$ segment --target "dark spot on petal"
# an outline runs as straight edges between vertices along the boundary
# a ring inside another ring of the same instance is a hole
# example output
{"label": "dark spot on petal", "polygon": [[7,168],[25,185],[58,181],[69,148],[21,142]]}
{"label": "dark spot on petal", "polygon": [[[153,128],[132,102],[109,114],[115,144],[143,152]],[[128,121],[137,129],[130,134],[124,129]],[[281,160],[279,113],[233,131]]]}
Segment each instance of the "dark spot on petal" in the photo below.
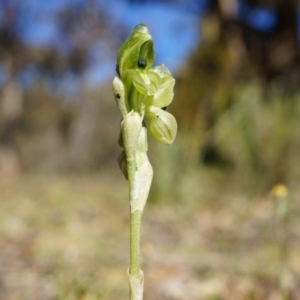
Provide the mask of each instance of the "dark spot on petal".
{"label": "dark spot on petal", "polygon": [[116,98],[119,99],[121,98],[120,94],[116,94]]}

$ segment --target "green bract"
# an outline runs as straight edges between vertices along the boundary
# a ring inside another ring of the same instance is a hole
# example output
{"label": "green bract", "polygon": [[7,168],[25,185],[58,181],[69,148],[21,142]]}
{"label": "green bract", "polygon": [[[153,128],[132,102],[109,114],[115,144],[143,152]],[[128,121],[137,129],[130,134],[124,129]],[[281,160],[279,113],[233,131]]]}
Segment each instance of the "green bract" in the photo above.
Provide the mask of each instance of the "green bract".
{"label": "green bract", "polygon": [[175,81],[167,67],[162,65],[152,67],[155,57],[152,38],[146,26],[142,24],[136,26],[123,45],[118,52],[117,67],[118,78],[113,81],[115,81],[114,92],[116,100],[123,117],[128,113],[132,111],[137,112],[142,118],[147,117],[149,121],[150,131],[155,138],[160,142],[170,144],[174,141],[177,131],[177,124],[175,118],[169,113],[161,109],[171,104],[174,95],[173,90]]}

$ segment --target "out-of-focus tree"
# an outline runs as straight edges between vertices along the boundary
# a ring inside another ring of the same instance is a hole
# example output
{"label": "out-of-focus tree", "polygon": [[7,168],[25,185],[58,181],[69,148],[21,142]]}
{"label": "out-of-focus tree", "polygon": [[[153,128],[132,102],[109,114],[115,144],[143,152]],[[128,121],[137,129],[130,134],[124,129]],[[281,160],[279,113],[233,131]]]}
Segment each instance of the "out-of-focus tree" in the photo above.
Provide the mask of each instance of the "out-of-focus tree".
{"label": "out-of-focus tree", "polygon": [[[198,47],[178,76],[175,104],[170,108],[178,118],[179,126],[190,138],[184,143],[186,147],[181,158],[185,166],[195,165],[199,160],[199,149],[201,149],[201,158],[204,162],[228,165],[232,164],[232,158],[225,157],[216,145],[216,141],[214,127],[217,122],[232,105],[237,87],[243,83],[258,83],[267,95],[270,86],[274,83],[287,91],[299,91],[300,73],[300,60],[297,30],[297,0],[278,1],[259,0],[255,1],[239,0],[224,1],[218,0],[212,0],[209,9],[201,21],[202,40]],[[257,157],[252,153],[254,168],[263,169],[264,167]],[[256,149],[253,144],[252,149]]]}
{"label": "out-of-focus tree", "polygon": [[[83,99],[83,73],[93,64],[100,63],[109,59],[119,40],[119,36],[122,35],[122,26],[118,26],[119,30],[115,30],[117,25],[107,19],[99,3],[93,0],[61,3],[57,8],[51,9],[46,4],[44,9],[37,9],[35,1],[22,2],[5,0],[0,2],[0,74],[0,141],[0,170],[7,172],[6,164],[12,169],[18,170],[22,165],[26,168],[34,168],[34,155],[30,157],[30,152],[35,154],[34,145],[38,148],[49,149],[49,144],[56,145],[52,157],[59,160],[50,169],[65,167],[67,154],[62,154],[66,138],[71,145],[75,139],[81,145],[85,140],[80,131],[75,132],[78,126],[72,124],[79,118],[78,114],[84,114],[87,110],[79,110],[80,103]],[[49,42],[28,42],[28,31],[33,18],[37,27],[40,22],[49,22],[49,27],[56,31],[56,37]],[[73,94],[76,99],[71,103],[61,101],[64,97],[62,93],[56,93],[66,87],[68,79],[74,90]],[[43,128],[43,135],[50,137],[48,142],[46,138],[36,140]],[[35,141],[27,143],[32,137]],[[78,153],[79,158],[83,153]],[[13,163],[9,162],[12,157]],[[39,156],[35,155],[37,161]],[[46,88],[51,85],[51,89]],[[62,167],[60,162],[64,162]]]}
{"label": "out-of-focus tree", "polygon": [[[1,66],[7,73],[7,78],[13,78],[25,68],[29,65],[35,66],[39,74],[59,79],[67,73],[70,72],[75,75],[81,75],[87,66],[96,61],[91,61],[90,57],[94,48],[99,45],[104,38],[114,32],[110,39],[105,39],[105,51],[99,47],[98,57],[98,61],[103,61],[108,58],[110,51],[114,48],[118,35],[122,35],[122,30],[114,31],[114,25],[106,17],[102,11],[99,3],[92,0],[61,4],[57,9],[47,11],[47,6],[43,11],[41,6],[38,10],[35,6],[34,2],[22,3],[7,0],[1,2],[0,35],[1,42],[0,47],[0,62]],[[28,31],[32,30],[27,23],[31,22],[30,18],[36,18],[35,26],[39,26],[41,19],[49,25],[55,33],[56,37],[51,40],[37,43],[33,41],[29,42],[27,40]]]}
{"label": "out-of-focus tree", "polygon": [[[243,80],[253,78],[268,81],[280,76],[281,82],[297,88],[300,78],[300,59],[297,35],[297,0],[278,1],[274,0],[240,1],[235,0],[227,1],[211,1],[210,9],[204,17],[201,23],[202,41],[179,76],[178,98],[184,97],[189,104],[178,102],[178,113],[184,120],[182,126],[190,126],[196,120],[190,116],[199,112],[199,105],[204,105],[208,96],[204,95],[218,91],[219,82],[222,81],[228,88],[237,80]],[[194,92],[188,87],[193,87]],[[214,102],[209,100],[210,105]]]}

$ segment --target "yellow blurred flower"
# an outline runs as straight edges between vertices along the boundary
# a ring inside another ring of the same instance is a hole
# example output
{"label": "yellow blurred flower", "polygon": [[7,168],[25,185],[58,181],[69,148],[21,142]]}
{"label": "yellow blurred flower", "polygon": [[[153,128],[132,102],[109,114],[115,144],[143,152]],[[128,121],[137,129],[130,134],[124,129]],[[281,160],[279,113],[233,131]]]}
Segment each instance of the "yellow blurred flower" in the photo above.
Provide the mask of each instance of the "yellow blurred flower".
{"label": "yellow blurred flower", "polygon": [[287,189],[286,185],[282,184],[277,184],[273,186],[272,190],[272,194],[276,196],[277,197],[283,198],[287,196],[288,194],[288,187]]}

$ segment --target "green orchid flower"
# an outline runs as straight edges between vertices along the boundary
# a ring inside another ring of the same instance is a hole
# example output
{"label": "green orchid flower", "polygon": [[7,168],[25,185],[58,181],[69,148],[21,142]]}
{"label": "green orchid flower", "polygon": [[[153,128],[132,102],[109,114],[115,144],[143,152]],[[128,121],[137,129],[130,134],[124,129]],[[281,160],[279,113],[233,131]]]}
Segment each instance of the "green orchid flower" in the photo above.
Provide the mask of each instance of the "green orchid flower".
{"label": "green orchid flower", "polygon": [[152,67],[155,57],[152,38],[146,26],[141,24],[135,27],[133,31],[119,51],[117,62],[117,71],[119,78],[114,80],[119,84],[118,91],[121,91],[122,96],[115,92],[115,97],[123,117],[132,110],[139,113],[142,118],[146,117],[149,121],[149,127],[152,134],[158,141],[166,144],[170,144],[174,141],[177,131],[177,124],[175,118],[169,113],[162,109],[171,103],[174,95],[173,91],[175,80],[166,66],[162,65]]}
{"label": "green orchid flower", "polygon": [[155,56],[152,38],[146,26],[141,24],[135,27],[133,31],[120,49],[118,54],[116,71],[117,75],[113,81],[113,91],[117,104],[122,116],[119,144],[123,149],[118,159],[120,168],[128,181],[130,210],[130,261],[128,273],[131,300],[143,300],[143,292],[144,276],[140,266],[140,241],[141,219],[149,193],[153,177],[153,170],[147,155],[148,148],[146,123],[144,119],[148,119],[149,130],[158,141],[169,145],[174,141],[177,131],[177,124],[175,118],[163,109],[172,102],[174,94],[173,90],[175,81],[167,67],[163,65],[153,66]]}

